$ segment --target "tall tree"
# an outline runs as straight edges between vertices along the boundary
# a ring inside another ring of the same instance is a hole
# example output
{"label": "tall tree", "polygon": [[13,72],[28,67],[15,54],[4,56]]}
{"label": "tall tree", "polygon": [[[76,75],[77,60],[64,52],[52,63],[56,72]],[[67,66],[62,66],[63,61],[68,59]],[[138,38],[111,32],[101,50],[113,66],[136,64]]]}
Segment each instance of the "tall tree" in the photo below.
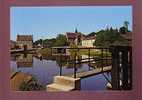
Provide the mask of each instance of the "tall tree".
{"label": "tall tree", "polygon": [[96,41],[94,43],[95,46],[100,46],[107,47],[112,44],[118,39],[119,35],[118,31],[116,29],[110,28],[111,29],[107,29],[104,31],[99,32],[99,34],[97,34],[96,39]]}
{"label": "tall tree", "polygon": [[58,36],[56,38],[56,43],[55,41],[54,46],[66,46],[67,45],[67,41],[66,36],[62,34],[58,34]]}
{"label": "tall tree", "polygon": [[124,26],[126,29],[126,31],[128,31],[128,27],[130,23],[128,21],[124,21]]}

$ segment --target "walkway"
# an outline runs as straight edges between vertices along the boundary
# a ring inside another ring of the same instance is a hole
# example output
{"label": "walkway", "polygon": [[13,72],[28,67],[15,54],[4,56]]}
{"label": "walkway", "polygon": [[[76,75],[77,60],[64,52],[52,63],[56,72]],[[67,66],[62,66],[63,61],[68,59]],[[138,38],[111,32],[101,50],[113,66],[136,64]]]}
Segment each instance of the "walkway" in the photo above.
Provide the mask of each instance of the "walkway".
{"label": "walkway", "polygon": [[61,91],[67,91],[80,90],[81,86],[81,81],[79,81],[83,78],[91,76],[105,72],[110,71],[112,67],[110,66],[106,66],[106,67],[94,69],[95,70],[80,72],[76,73],[76,78],[74,78],[74,74],[70,74],[62,76],[55,76],[53,81],[54,82],[46,86],[47,91],[56,91],[54,92]]}
{"label": "walkway", "polygon": [[[88,71],[78,72],[76,74],[76,78],[84,78],[98,74],[110,71],[112,67],[110,66],[105,66],[107,67],[103,67],[103,69],[101,68],[97,68],[93,70]],[[63,76],[74,77],[74,74],[67,74],[69,75],[65,75]]]}

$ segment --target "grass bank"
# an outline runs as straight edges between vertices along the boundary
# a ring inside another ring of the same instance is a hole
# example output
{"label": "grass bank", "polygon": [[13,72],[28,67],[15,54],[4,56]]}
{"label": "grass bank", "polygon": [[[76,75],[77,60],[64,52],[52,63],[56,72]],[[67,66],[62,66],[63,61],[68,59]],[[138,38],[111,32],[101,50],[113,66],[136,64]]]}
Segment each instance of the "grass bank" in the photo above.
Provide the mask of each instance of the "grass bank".
{"label": "grass bank", "polygon": [[[104,56],[111,56],[111,53],[109,52],[104,51],[103,52],[101,50],[90,50],[90,56],[93,56],[93,57],[102,57],[102,55]],[[80,50],[80,53],[81,55],[89,55],[89,50],[86,50],[84,49],[84,50]],[[103,53],[103,54],[102,54]]]}
{"label": "grass bank", "polygon": [[51,55],[51,49],[49,48],[44,48],[39,50],[38,49],[38,53],[40,53],[42,55],[46,56]]}

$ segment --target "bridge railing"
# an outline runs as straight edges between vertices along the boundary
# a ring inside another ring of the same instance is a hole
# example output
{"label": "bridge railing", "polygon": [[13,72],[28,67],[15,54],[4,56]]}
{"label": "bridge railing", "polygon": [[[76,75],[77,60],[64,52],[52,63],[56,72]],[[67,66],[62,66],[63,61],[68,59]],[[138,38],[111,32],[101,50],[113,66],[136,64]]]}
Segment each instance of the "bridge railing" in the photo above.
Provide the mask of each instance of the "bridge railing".
{"label": "bridge railing", "polygon": [[[98,61],[100,63],[98,64],[100,68],[101,66],[103,72],[103,67],[108,66],[106,65],[110,65],[111,59],[111,53],[109,52],[109,48],[71,48],[67,47],[69,48],[65,47],[67,48],[61,47],[54,47],[53,49],[52,47],[51,53],[52,51],[52,55],[58,55],[60,59],[60,65],[59,63],[60,69],[59,75],[60,73],[60,75],[64,75],[63,70],[63,64],[64,62],[68,62],[68,64],[70,64],[73,69],[74,78],[76,78],[76,74],[78,73],[77,68],[78,70],[78,65],[83,63],[87,63],[88,65],[88,70],[94,70],[95,67],[93,65],[97,66],[96,65]],[[63,57],[67,55],[71,56],[70,57],[70,59],[67,59],[63,60]],[[84,58],[80,57],[78,57],[82,55],[86,55],[88,56]],[[96,56],[95,52],[99,52],[99,56],[98,53]]]}
{"label": "bridge railing", "polygon": [[110,50],[112,53],[112,68],[111,72],[112,84],[112,88],[115,90],[121,89],[124,90],[128,90],[132,89],[132,47],[130,46],[112,46],[111,45]]}
{"label": "bridge railing", "polygon": [[[55,49],[59,49],[60,52],[56,52],[60,57],[60,62],[62,62],[60,66],[60,75],[63,75],[62,69],[62,64],[64,61],[62,60],[62,56],[68,55],[70,54],[65,52],[68,52],[65,50],[73,50],[73,49],[77,52],[74,55],[73,59],[66,60],[65,62],[67,62],[71,63],[73,68],[74,68],[73,74],[75,79],[78,72],[77,69],[78,68],[77,65],[83,63],[80,61],[86,60],[86,63],[88,63],[89,69],[90,71],[90,67],[93,61],[97,62],[98,60],[103,71],[103,67],[107,65],[112,65],[111,74],[111,81],[112,89],[117,90],[121,89],[124,90],[128,90],[132,89],[132,47],[130,46],[121,46],[117,45],[115,46],[110,46],[110,48],[53,48]],[[87,50],[87,53],[88,57],[86,58],[77,58],[77,56],[81,51],[82,50]],[[98,57],[94,55],[92,57],[92,51],[96,51],[94,50],[99,50],[100,53],[101,51],[101,55]],[[109,53],[104,53],[104,52],[108,52]]]}

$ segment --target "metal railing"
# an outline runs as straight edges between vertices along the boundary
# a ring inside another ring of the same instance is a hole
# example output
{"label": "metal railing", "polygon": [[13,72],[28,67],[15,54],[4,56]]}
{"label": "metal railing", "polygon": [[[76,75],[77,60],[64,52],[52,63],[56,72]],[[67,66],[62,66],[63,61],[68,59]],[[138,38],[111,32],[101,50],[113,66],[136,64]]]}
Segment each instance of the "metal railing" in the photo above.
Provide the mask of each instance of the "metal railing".
{"label": "metal railing", "polygon": [[[91,63],[94,62],[100,61],[101,65],[100,65],[102,69],[102,73],[103,71],[103,67],[106,67],[104,66],[110,63],[107,62],[111,60],[111,56],[107,54],[110,53],[109,50],[109,48],[93,48],[95,47],[91,48],[77,48],[61,47],[53,47],[52,49],[51,47],[51,52],[53,56],[55,54],[59,56],[60,60],[61,63],[59,64],[60,68],[59,75],[63,75],[63,71],[62,73],[63,70],[62,63],[67,62],[70,64],[72,64],[74,78],[76,78],[77,72],[77,66],[78,64],[87,63],[89,67],[88,71],[89,70],[90,70],[92,66]],[[67,52],[67,50],[74,50],[75,52],[74,56],[73,58],[75,59],[66,59],[64,62],[62,58],[62,57],[66,55],[68,55]],[[82,51],[80,50],[85,50],[86,54],[85,55],[89,56],[86,58],[81,58],[81,60],[78,56],[77,58],[78,54]],[[100,53],[99,56],[95,55],[94,53],[94,55],[90,54],[96,50],[99,50]],[[105,65],[104,64],[105,61]],[[94,68],[93,69],[94,71]]]}
{"label": "metal railing", "polygon": [[119,90],[117,89],[122,90],[120,89],[124,90],[128,90],[132,89],[132,47],[130,46],[111,46],[110,49],[112,53],[112,68],[111,72],[112,82],[112,88],[115,90]]}

